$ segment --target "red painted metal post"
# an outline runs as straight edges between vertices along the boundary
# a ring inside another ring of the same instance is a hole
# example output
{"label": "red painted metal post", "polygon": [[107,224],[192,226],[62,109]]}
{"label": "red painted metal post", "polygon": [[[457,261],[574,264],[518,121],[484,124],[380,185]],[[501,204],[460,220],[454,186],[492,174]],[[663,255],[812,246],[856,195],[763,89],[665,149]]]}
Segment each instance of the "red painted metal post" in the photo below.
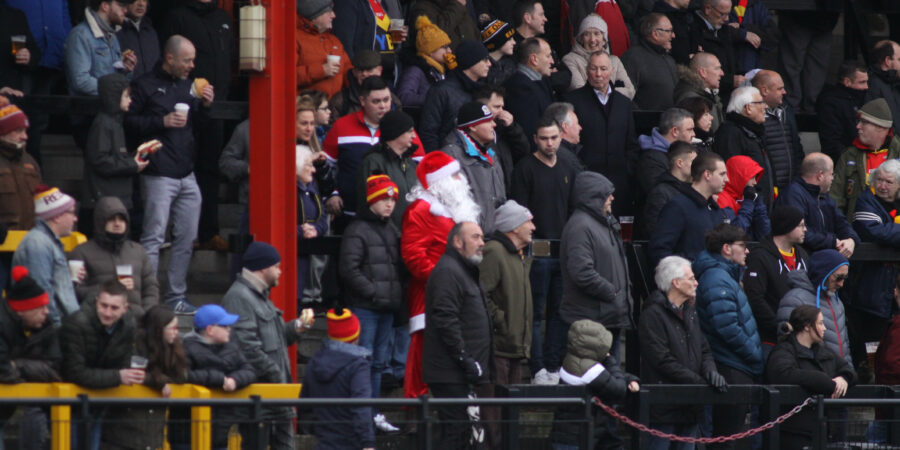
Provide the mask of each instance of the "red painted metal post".
{"label": "red painted metal post", "polygon": [[[283,310],[285,319],[296,317],[297,197],[295,162],[296,123],[296,51],[295,46],[296,0],[265,0],[266,14],[266,67],[265,72],[251,75],[249,87],[250,107],[250,228],[255,240],[268,242],[278,249],[282,257],[280,283],[270,294],[275,305]],[[294,371],[296,371],[296,353],[292,345],[289,353]]]}

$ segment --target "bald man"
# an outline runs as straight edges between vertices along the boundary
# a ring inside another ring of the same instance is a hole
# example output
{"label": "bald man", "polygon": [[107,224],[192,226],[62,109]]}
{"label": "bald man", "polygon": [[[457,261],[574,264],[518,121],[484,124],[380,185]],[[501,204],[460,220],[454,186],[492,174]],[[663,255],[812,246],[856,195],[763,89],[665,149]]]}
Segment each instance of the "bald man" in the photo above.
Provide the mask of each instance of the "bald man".
{"label": "bald man", "polygon": [[678,104],[685,99],[697,97],[705,99],[713,105],[710,112],[713,116],[713,121],[710,132],[714,134],[724,119],[724,108],[720,97],[718,93],[721,81],[724,76],[722,65],[717,57],[711,53],[699,52],[694,55],[689,64],[689,70],[679,70],[679,80],[675,87],[674,96],[675,103]]}
{"label": "bald man", "polygon": [[[207,122],[209,109],[215,97],[215,89],[211,84],[202,89],[201,98],[194,98],[190,92],[193,81],[190,75],[194,67],[195,49],[191,41],[179,35],[172,35],[165,44],[161,64],[134,82],[131,87],[132,103],[124,121],[126,129],[139,143],[157,139],[164,144],[162,148],[149,156],[149,164],[142,174],[142,182],[146,196],[141,244],[146,250],[153,267],[157,267],[160,248],[164,240],[170,214],[173,222],[173,240],[168,268],[169,289],[165,297],[166,302],[177,312],[193,312],[193,307],[185,299],[187,272],[198,227],[201,199],[201,195],[194,173],[196,149],[193,130],[195,122]],[[183,102],[190,107],[187,113],[175,112],[175,105]]]}
{"label": "bald man", "polygon": [[800,175],[778,196],[776,204],[788,204],[803,211],[807,230],[803,245],[810,252],[826,249],[835,249],[848,258],[852,255],[856,244],[860,241],[859,237],[851,227],[830,196],[829,192],[834,176],[834,166],[830,157],[821,152],[814,152],[804,157],[800,169]]}
{"label": "bald man", "polygon": [[764,127],[766,150],[772,166],[774,185],[779,189],[783,189],[799,174],[801,162],[804,154],[799,135],[796,119],[792,108],[784,102],[785,86],[781,76],[776,72],[769,70],[760,70],[752,80],[751,84],[758,89],[766,106]]}

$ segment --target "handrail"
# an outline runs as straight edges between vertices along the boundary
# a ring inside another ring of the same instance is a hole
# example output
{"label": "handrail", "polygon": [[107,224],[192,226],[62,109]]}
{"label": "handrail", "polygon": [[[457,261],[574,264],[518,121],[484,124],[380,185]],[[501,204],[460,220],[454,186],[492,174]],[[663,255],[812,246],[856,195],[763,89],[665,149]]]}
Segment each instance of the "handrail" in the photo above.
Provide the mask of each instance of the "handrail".
{"label": "handrail", "polygon": [[[7,234],[6,239],[0,243],[0,253],[6,252],[10,253],[14,252],[29,230],[10,230]],[[61,237],[60,240],[63,244],[65,252],[69,252],[79,245],[87,241],[87,237],[83,234],[74,230],[69,236]]]}

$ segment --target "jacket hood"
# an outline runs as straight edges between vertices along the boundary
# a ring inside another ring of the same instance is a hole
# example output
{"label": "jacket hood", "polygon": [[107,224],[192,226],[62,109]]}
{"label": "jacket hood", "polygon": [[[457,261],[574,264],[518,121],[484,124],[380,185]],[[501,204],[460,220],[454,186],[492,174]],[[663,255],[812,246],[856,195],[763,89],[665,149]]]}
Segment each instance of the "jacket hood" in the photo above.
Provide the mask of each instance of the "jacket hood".
{"label": "jacket hood", "polygon": [[595,172],[586,171],[579,173],[576,177],[573,190],[575,207],[584,211],[599,219],[605,218],[606,214],[603,213],[603,206],[609,196],[613,194],[614,190],[614,186],[612,182],[604,176]]}
{"label": "jacket hood", "polygon": [[820,296],[826,289],[825,282],[830,275],[841,266],[849,265],[849,261],[835,249],[827,249],[818,251],[812,254],[809,261],[810,271],[809,278],[816,288],[817,308],[819,302]]}
{"label": "jacket hood", "polygon": [[[130,228],[130,219],[127,210],[121,200],[117,197],[109,196],[99,198],[95,205],[94,216],[94,231],[95,235],[100,235],[105,234],[105,223],[114,216],[118,214],[123,216],[128,224],[128,228]],[[126,228],[126,234],[128,233]]]}
{"label": "jacket hood", "polygon": [[642,151],[646,151],[650,150],[659,151],[665,153],[668,151],[670,144],[659,131],[658,127],[654,127],[651,131],[651,135],[640,135],[638,138],[639,145]]}
{"label": "jacket hood", "polygon": [[129,81],[126,76],[116,72],[103,76],[98,79],[97,85],[98,95],[100,100],[102,112],[111,115],[119,115],[123,113],[121,109],[121,97],[125,89],[129,87]]}
{"label": "jacket hood", "polygon": [[738,155],[730,158],[726,163],[728,181],[723,190],[723,195],[718,196],[718,203],[721,208],[731,207],[736,214],[739,209],[738,200],[743,198],[743,192],[749,180],[754,179],[758,182],[763,173],[762,167],[751,158],[744,155]]}
{"label": "jacket hood", "polygon": [[740,275],[741,267],[736,263],[727,260],[719,254],[712,254],[705,250],[699,253],[692,264],[692,268],[698,281],[704,273],[712,269],[719,268],[725,271],[734,278],[738,279]]}
{"label": "jacket hood", "polygon": [[706,88],[705,83],[699,75],[687,66],[681,65],[676,65],[676,71],[679,81],[684,83],[691,87],[693,90],[701,92],[706,92]]}
{"label": "jacket hood", "polygon": [[575,321],[568,330],[567,347],[567,356],[573,356],[577,358],[595,361],[600,361],[604,360],[612,345],[612,335],[601,323],[587,319]]}
{"label": "jacket hood", "polygon": [[346,368],[355,360],[361,358],[368,358],[372,355],[366,348],[356,345],[337,341],[329,339],[324,339],[322,349],[314,358],[317,363],[311,366],[311,375],[324,384],[332,381]]}
{"label": "jacket hood", "polygon": [[804,270],[795,270],[787,273],[788,285],[793,288],[797,288],[802,289],[811,293],[815,291],[808,272]]}

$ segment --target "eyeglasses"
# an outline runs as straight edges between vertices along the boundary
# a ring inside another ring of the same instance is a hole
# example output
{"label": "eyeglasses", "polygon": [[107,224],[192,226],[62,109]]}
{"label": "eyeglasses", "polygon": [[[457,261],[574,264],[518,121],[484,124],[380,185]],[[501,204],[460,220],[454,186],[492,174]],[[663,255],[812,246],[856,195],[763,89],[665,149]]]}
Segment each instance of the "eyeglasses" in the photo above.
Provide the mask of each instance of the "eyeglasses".
{"label": "eyeglasses", "polygon": [[848,277],[848,275],[835,275],[833,281],[836,282],[841,282],[845,281]]}
{"label": "eyeglasses", "polygon": [[725,17],[729,16],[731,10],[729,9],[724,11],[713,9],[713,11],[719,15],[721,17]]}
{"label": "eyeglasses", "polygon": [[760,101],[754,101],[750,102],[750,104],[757,105],[764,105],[766,104],[764,100],[763,102],[762,100]]}
{"label": "eyeglasses", "polygon": [[671,29],[656,28],[655,31],[658,31],[664,33],[672,33],[674,30],[670,28]]}

